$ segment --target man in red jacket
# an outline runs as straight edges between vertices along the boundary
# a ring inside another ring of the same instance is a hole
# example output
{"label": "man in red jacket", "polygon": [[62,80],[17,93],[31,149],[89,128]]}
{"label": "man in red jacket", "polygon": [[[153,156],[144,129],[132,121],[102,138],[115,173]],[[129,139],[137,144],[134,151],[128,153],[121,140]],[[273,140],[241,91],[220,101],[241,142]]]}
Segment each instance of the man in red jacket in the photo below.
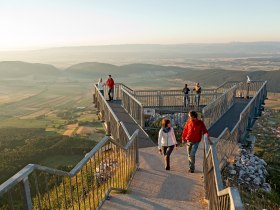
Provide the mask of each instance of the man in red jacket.
{"label": "man in red jacket", "polygon": [[109,75],[107,81],[106,80],[106,85],[107,85],[109,89],[108,93],[109,99],[109,101],[113,100],[114,90],[114,81],[112,77],[110,76],[112,75]]}
{"label": "man in red jacket", "polygon": [[207,134],[208,136],[209,143],[212,144],[212,142],[209,137],[208,132],[205,125],[203,121],[198,119],[198,113],[194,111],[190,111],[188,115],[189,117],[188,121],[187,121],[182,134],[182,143],[187,142],[187,149],[189,164],[189,171],[190,173],[194,173],[195,167],[195,155],[197,151],[200,142],[202,138],[202,135]]}

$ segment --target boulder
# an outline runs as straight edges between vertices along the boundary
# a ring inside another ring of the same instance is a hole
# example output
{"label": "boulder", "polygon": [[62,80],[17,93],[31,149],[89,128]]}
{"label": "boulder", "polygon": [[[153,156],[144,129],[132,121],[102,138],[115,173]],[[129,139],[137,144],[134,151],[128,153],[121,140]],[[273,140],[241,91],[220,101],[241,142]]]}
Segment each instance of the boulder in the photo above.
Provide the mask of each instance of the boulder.
{"label": "boulder", "polygon": [[262,163],[260,164],[264,164],[262,165],[267,166],[267,163],[262,159],[258,160]]}
{"label": "boulder", "polygon": [[236,170],[229,170],[229,172],[231,175],[235,175],[237,173]]}
{"label": "boulder", "polygon": [[264,183],[263,186],[262,186],[264,191],[270,193],[271,191],[271,187],[269,183]]}
{"label": "boulder", "polygon": [[260,185],[261,183],[261,179],[258,177],[256,177],[253,181],[254,184],[256,185]]}

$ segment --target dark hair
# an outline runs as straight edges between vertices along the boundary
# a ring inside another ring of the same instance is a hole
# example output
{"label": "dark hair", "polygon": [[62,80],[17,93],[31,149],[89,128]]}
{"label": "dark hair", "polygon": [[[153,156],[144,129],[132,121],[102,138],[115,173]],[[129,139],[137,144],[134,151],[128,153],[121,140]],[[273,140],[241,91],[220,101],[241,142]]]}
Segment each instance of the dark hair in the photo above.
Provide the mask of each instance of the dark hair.
{"label": "dark hair", "polygon": [[186,87],[188,84],[185,84]]}
{"label": "dark hair", "polygon": [[197,112],[194,111],[190,111],[189,113],[191,117],[195,118],[199,117],[198,116]]}
{"label": "dark hair", "polygon": [[111,77],[111,75],[107,75],[110,77]]}
{"label": "dark hair", "polygon": [[162,127],[167,127],[170,122],[171,124],[171,121],[165,118],[162,120]]}

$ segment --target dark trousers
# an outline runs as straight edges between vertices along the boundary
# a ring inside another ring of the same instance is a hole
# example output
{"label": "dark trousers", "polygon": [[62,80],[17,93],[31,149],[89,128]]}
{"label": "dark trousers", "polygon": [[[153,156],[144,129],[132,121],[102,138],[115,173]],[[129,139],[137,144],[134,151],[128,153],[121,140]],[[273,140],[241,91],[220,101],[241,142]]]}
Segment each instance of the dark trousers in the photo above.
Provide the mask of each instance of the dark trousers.
{"label": "dark trousers", "polygon": [[184,97],[184,107],[186,107],[190,105],[190,99],[188,94],[185,94]]}
{"label": "dark trousers", "polygon": [[164,155],[165,163],[165,168],[166,170],[170,170],[170,156],[174,148],[174,145],[170,146],[163,146],[162,149]]}
{"label": "dark trousers", "polygon": [[109,88],[108,94],[110,102],[112,100],[113,100],[114,89],[113,88]]}

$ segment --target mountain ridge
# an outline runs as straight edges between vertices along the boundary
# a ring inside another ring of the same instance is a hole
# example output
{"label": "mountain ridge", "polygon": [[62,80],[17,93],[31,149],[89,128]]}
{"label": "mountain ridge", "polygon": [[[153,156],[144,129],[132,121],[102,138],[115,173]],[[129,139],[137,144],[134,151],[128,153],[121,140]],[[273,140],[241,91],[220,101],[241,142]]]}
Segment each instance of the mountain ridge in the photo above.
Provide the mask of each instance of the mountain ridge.
{"label": "mountain ridge", "polygon": [[[169,80],[168,84],[172,84],[172,80],[176,81],[177,80],[199,82],[205,86],[216,86],[230,80],[238,81],[245,80],[248,74],[252,80],[268,80],[268,91],[280,92],[280,70],[270,71],[234,71],[215,68],[203,70],[173,66],[164,66],[152,64],[147,64],[139,63],[123,65],[119,66],[106,63],[90,62],[79,63],[71,66],[63,70],[61,70],[49,64],[33,63],[29,63],[18,61],[4,61],[0,63],[0,73],[2,79],[9,78],[18,78],[32,75],[37,79],[66,77],[72,79],[92,79],[96,80],[101,77],[106,78],[107,74],[112,74],[115,79],[124,83],[139,84],[149,84],[157,82],[159,85]],[[173,86],[176,86],[175,81]]]}

